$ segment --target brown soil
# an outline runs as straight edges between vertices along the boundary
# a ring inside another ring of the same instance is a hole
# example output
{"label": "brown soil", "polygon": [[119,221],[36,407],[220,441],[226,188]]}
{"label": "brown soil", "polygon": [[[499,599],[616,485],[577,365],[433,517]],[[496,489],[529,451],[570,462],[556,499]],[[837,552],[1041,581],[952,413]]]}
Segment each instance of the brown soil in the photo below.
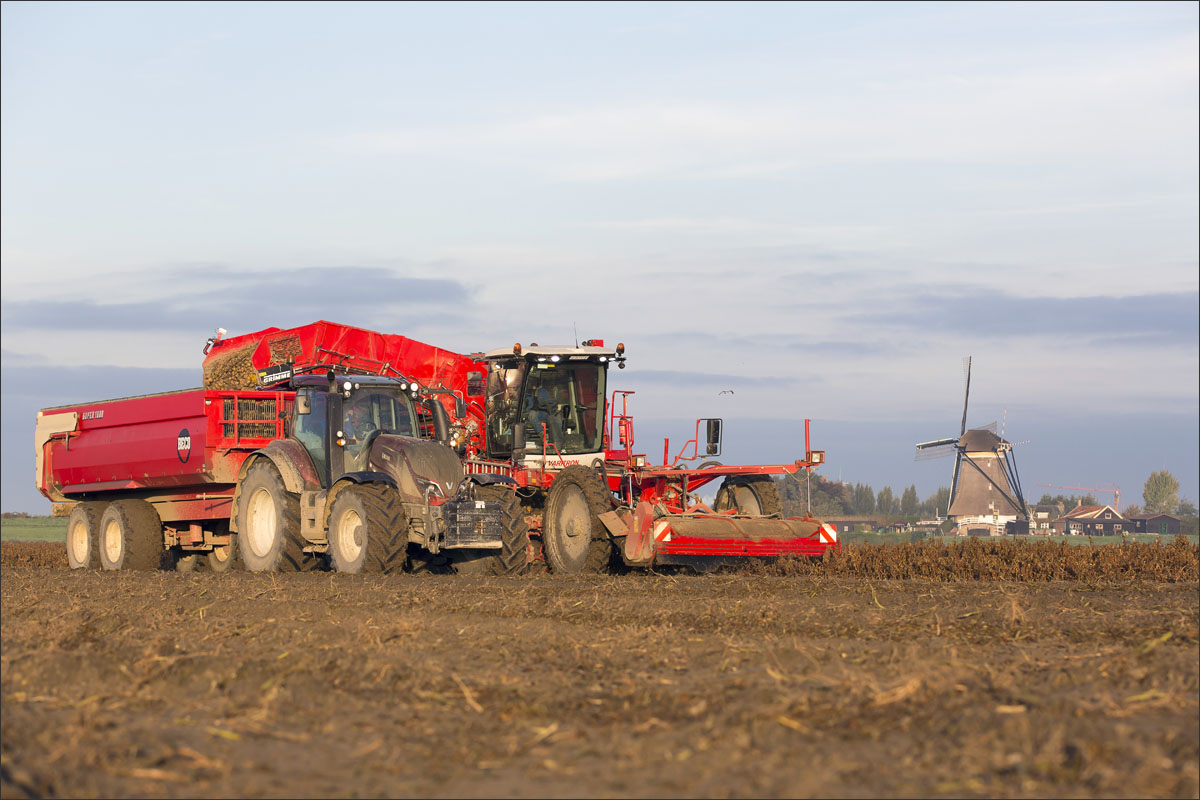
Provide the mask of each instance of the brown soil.
{"label": "brown soil", "polygon": [[[849,553],[820,565],[788,565],[707,575],[643,573],[565,578],[541,574],[517,578],[420,575],[95,573],[66,571],[59,545],[3,543],[0,749],[3,796],[242,797],[415,796],[700,797],[1197,797],[1200,793],[1200,586],[1196,581],[1196,547],[1162,548],[1157,556],[1182,565],[1182,579],[1157,563],[1129,567],[1135,551],[1103,556],[1114,571],[1070,579],[878,578],[878,554],[859,555],[861,572],[849,574]],[[928,552],[893,556],[911,564],[943,560]]]}

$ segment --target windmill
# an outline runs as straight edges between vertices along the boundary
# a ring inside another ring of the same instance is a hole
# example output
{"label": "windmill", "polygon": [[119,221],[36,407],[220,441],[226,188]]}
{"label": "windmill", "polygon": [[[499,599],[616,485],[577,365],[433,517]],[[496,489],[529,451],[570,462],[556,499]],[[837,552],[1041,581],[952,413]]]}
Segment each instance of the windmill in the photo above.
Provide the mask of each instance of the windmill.
{"label": "windmill", "polygon": [[1002,534],[1011,522],[1020,530],[1021,523],[1028,524],[1028,513],[1021,489],[1011,444],[996,433],[996,423],[968,430],[967,423],[972,358],[963,359],[965,381],[964,404],[959,436],[916,444],[916,460],[924,460],[954,455],[950,500],[946,515],[956,523],[958,534]]}

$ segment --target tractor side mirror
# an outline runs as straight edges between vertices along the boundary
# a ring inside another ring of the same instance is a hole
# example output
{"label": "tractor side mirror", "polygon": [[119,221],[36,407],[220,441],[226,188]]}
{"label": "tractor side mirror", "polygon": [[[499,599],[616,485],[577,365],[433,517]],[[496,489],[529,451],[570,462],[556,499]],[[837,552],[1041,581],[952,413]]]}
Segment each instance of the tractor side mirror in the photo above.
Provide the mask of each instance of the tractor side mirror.
{"label": "tractor side mirror", "polygon": [[311,396],[306,392],[296,395],[295,402],[295,411],[297,415],[309,415],[311,412]]}
{"label": "tractor side mirror", "polygon": [[707,420],[706,451],[706,456],[720,456],[722,443],[722,420],[718,418],[711,418]]}

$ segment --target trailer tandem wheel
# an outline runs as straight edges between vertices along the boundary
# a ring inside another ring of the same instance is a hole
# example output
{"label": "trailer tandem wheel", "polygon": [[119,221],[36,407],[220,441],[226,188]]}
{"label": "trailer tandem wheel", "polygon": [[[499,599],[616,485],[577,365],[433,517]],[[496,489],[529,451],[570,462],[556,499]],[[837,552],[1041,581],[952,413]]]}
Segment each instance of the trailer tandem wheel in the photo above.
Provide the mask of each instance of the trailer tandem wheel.
{"label": "trailer tandem wheel", "polygon": [[397,571],[403,567],[407,549],[407,526],[403,524],[403,510],[394,490],[385,485],[368,484],[347,487],[338,493],[330,509],[328,533],[330,563],[335,571],[351,573],[377,573]]}
{"label": "trailer tandem wheel", "polygon": [[543,548],[546,560],[552,572],[559,573],[599,572],[607,569],[612,558],[613,546],[602,523],[596,517],[612,509],[612,495],[600,476],[594,469],[581,465],[571,465],[562,470],[551,484],[544,510],[543,525]]}
{"label": "trailer tandem wheel", "polygon": [[109,571],[125,569],[142,570],[161,570],[167,552],[163,545],[162,525],[158,514],[150,503],[143,500],[126,499],[112,502],[104,511],[101,517],[97,540],[101,567]]}
{"label": "trailer tandem wheel", "polygon": [[108,503],[101,501],[79,502],[71,511],[68,520],[66,545],[68,565],[72,569],[100,569],[100,563],[98,539],[101,518]]}
{"label": "trailer tandem wheel", "polygon": [[304,571],[315,568],[317,559],[303,552],[303,541],[300,534],[299,497],[287,491],[276,467],[268,461],[260,460],[250,467],[241,485],[238,506],[238,550],[246,570],[255,572]]}
{"label": "trailer tandem wheel", "polygon": [[524,516],[524,510],[519,498],[510,487],[499,485],[476,485],[474,489],[475,498],[487,502],[494,502],[502,504],[502,548],[498,550],[471,549],[446,551],[456,572],[461,574],[482,575],[516,575],[525,571],[528,560],[529,535]]}

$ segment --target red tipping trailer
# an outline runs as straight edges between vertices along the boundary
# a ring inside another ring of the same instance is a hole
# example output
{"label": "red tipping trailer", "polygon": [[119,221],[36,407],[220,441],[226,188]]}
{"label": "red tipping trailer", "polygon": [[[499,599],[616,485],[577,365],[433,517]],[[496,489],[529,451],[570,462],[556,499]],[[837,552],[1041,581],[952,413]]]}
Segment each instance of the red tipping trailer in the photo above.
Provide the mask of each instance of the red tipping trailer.
{"label": "red tipping trailer", "polygon": [[[283,421],[291,407],[293,392],[210,391],[194,389],[62,406],[39,411],[35,433],[37,488],[51,501],[81,503],[83,516],[94,515],[107,500],[136,498],[150,504],[163,525],[166,544],[209,553],[230,543],[228,524],[237,477],[244,461],[253,452],[284,436]],[[97,554],[84,551],[87,543],[80,539],[69,556],[81,566]],[[73,518],[75,525],[87,524]]]}

